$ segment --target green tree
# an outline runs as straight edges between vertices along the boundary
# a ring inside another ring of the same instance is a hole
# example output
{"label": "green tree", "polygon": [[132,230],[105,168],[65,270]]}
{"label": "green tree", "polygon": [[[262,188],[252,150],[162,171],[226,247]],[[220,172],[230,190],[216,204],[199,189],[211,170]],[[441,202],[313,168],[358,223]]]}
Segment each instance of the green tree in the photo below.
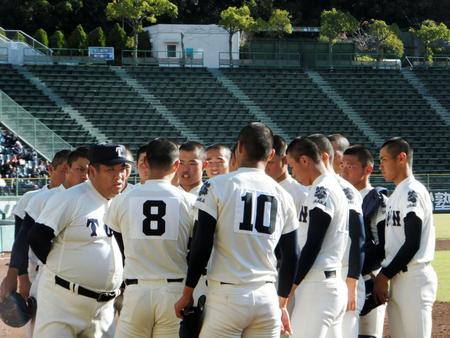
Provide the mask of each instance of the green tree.
{"label": "green tree", "polygon": [[383,59],[385,54],[391,54],[395,56],[399,57],[403,56],[404,51],[404,47],[403,43],[396,34],[393,28],[387,25],[385,21],[379,20],[372,20],[368,25],[368,34],[372,40],[373,46],[377,53],[377,60],[380,61]]}
{"label": "green tree", "polygon": [[127,39],[127,36],[125,30],[118,24],[120,23],[115,23],[113,27],[109,32],[107,36],[107,45],[110,46],[114,47],[117,52],[120,51],[125,48]]}
{"label": "green tree", "polygon": [[444,42],[450,42],[450,31],[447,26],[443,23],[438,24],[432,20],[424,20],[418,30],[410,29],[419,39],[422,42],[425,49],[425,59],[430,62],[432,61],[434,53],[440,51],[441,47],[440,46]]}
{"label": "green tree", "polygon": [[238,8],[233,6],[229,7],[221,12],[220,15],[219,25],[223,27],[227,31],[229,35],[229,54],[230,66],[232,66],[232,39],[235,33],[240,32],[247,31],[251,30],[254,26],[256,22],[251,16],[249,7],[246,5],[242,5],[244,6]]}
{"label": "green tree", "polygon": [[268,30],[278,35],[282,35],[280,34],[285,33],[291,34],[292,32],[291,16],[287,10],[278,9],[274,9],[268,21]]}
{"label": "green tree", "polygon": [[88,34],[88,45],[91,46],[103,47],[106,46],[106,40],[104,32],[102,28],[101,27],[97,27]]}
{"label": "green tree", "polygon": [[66,47],[66,42],[65,37],[63,32],[59,30],[56,30],[50,38],[50,47],[53,48],[57,49],[61,49]]}
{"label": "green tree", "polygon": [[87,47],[87,36],[81,24],[79,24],[74,30],[71,34],[68,39],[68,46],[69,48],[80,49],[86,49]]}
{"label": "green tree", "polygon": [[48,47],[49,43],[47,32],[44,29],[40,28],[35,33],[33,37],[35,39],[47,47]]}
{"label": "green tree", "polygon": [[168,0],[114,0],[108,4],[106,10],[106,15],[109,20],[113,20],[122,19],[131,27],[134,40],[135,57],[137,57],[137,51],[139,43],[139,34],[143,29],[143,24],[146,20],[151,23],[156,23],[158,17],[162,15],[167,15],[175,17],[178,15],[178,7]]}
{"label": "green tree", "polygon": [[332,64],[332,58],[333,46],[337,43],[341,41],[346,41],[348,34],[353,34],[356,30],[358,26],[358,22],[351,14],[337,10],[334,8],[331,10],[326,10],[322,11],[320,18],[320,40],[324,42],[328,43],[329,55],[329,61],[330,67]]}

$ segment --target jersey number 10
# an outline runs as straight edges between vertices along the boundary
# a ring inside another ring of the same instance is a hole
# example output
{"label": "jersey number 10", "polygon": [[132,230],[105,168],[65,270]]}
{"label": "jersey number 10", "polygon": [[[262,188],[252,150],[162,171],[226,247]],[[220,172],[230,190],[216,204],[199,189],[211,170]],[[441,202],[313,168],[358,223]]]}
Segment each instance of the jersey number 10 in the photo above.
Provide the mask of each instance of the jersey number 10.
{"label": "jersey number 10", "polygon": [[[256,209],[255,224],[252,224],[253,212],[253,202],[254,194],[248,191],[245,195],[241,196],[241,199],[244,203],[244,208],[243,221],[239,225],[239,230],[252,231],[255,226],[256,231],[260,233],[268,234],[272,234],[275,229],[276,218],[277,212],[277,200],[272,196],[262,194],[257,197]],[[266,225],[264,223],[266,211],[266,204],[270,204],[270,216],[268,220],[270,224]]]}

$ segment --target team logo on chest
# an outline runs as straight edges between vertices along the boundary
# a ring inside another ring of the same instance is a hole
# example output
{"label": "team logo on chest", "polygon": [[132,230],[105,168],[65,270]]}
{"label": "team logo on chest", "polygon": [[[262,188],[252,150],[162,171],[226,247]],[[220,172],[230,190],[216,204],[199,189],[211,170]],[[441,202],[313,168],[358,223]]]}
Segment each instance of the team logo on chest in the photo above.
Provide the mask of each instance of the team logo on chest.
{"label": "team logo on chest", "polygon": [[97,219],[93,219],[91,218],[87,220],[87,222],[86,227],[90,228],[91,232],[91,237],[96,237],[97,235],[97,229],[99,224]]}

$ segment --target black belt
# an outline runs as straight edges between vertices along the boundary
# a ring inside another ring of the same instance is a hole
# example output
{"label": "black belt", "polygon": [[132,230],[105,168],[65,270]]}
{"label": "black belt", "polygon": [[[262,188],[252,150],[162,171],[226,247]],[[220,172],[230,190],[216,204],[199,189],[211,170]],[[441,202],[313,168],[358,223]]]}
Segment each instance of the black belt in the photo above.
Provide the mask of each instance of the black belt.
{"label": "black belt", "polygon": [[[236,285],[238,284],[232,283],[230,283],[221,281],[220,284],[223,285]],[[275,283],[271,281],[270,281],[266,281],[263,283]]]}
{"label": "black belt", "polygon": [[[182,278],[177,278],[175,279],[167,279],[165,280],[169,283],[182,283],[184,279]],[[138,284],[138,279],[126,279],[125,282],[126,285],[131,285]]]}
{"label": "black belt", "polygon": [[[85,288],[81,286],[78,286],[77,291],[75,287],[74,289],[74,293],[76,291],[77,294],[92,298],[97,300],[97,302],[106,302],[113,299],[118,295],[115,291],[109,292],[101,292],[101,293],[90,290]],[[71,290],[71,284],[70,282],[63,279],[58,276],[55,276],[55,282],[56,284],[69,290]]]}
{"label": "black belt", "polygon": [[336,276],[336,271],[334,270],[332,271],[324,271],[325,278],[327,279],[331,278],[335,278]]}

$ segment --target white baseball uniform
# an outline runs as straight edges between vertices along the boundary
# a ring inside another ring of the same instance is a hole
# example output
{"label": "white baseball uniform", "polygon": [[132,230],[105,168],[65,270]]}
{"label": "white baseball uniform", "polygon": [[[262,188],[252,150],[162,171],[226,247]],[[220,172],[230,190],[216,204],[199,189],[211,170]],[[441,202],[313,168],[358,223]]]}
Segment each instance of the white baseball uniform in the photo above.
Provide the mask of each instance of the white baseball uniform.
{"label": "white baseball uniform", "polygon": [[[386,304],[384,304],[377,307],[364,316],[360,316],[359,323],[359,334],[361,335],[372,336],[378,338],[382,338],[383,332]],[[370,232],[372,237],[376,244],[379,244],[379,239],[377,225],[380,222],[385,220],[386,216],[386,207],[387,197],[383,194],[384,204],[380,205],[376,213],[372,217],[370,221]],[[369,184],[367,187],[359,191],[361,195],[363,200],[371,190],[375,189]],[[377,275],[380,269],[371,272],[374,276]],[[368,275],[363,277],[364,281],[370,278],[372,276]],[[367,251],[366,254],[367,257]]]}
{"label": "white baseball uniform", "polygon": [[196,203],[197,208],[207,213],[217,221],[215,230],[214,247],[211,258],[211,264],[208,270],[208,292],[205,318],[200,337],[240,337],[241,335],[259,337],[280,337],[280,312],[275,284],[277,277],[276,261],[274,250],[282,234],[290,233],[298,228],[298,223],[295,206],[291,196],[278,184],[262,170],[254,168],[239,168],[236,172],[217,176],[206,182],[200,193]]}
{"label": "white baseball uniform", "polygon": [[48,186],[46,185],[40,189],[29,191],[24,194],[17,202],[13,210],[13,214],[23,220],[25,217],[25,209],[28,204],[28,203],[33,196],[38,193],[48,190]]}
{"label": "white baseball uniform", "polygon": [[317,207],[331,217],[331,221],[327,230],[320,250],[311,268],[295,291],[296,303],[292,315],[293,337],[342,337],[341,326],[347,303],[347,288],[341,277],[341,267],[348,239],[348,201],[334,174],[326,173],[316,178],[309,190],[309,193],[305,203],[305,216],[300,218],[300,230],[301,248],[303,248],[307,240],[310,223],[310,211]]}
{"label": "white baseball uniform", "polygon": [[53,196],[47,203],[37,222],[53,229],[55,236],[52,247],[41,275],[38,287],[38,307],[34,337],[71,337],[75,336],[100,337],[111,337],[113,329],[112,324],[114,315],[113,298],[117,294],[122,281],[123,264],[120,251],[111,231],[103,222],[103,218],[109,203],[95,188],[91,182],[87,181]]}
{"label": "white baseball uniform", "polygon": [[[365,300],[365,285],[363,277],[360,274],[358,281],[357,290],[356,307],[356,311],[346,311],[342,323],[342,329],[343,337],[354,338],[358,338],[359,328],[359,314],[363,307]],[[352,210],[362,216],[362,199],[361,195],[352,184],[337,174],[336,177],[348,201],[349,211]],[[349,266],[349,259],[350,251],[351,241],[350,237],[347,243],[342,266],[342,277],[345,282],[347,277]]]}
{"label": "white baseball uniform", "polygon": [[390,281],[390,294],[387,309],[392,337],[424,338],[431,337],[432,327],[432,307],[436,298],[437,286],[437,279],[436,274],[430,263],[434,259],[435,243],[435,229],[432,212],[432,204],[429,193],[423,185],[412,176],[409,176],[396,186],[395,190],[389,198],[386,206],[387,214],[385,234],[385,259],[382,263],[383,269],[389,265],[405,242],[405,229],[404,218],[412,211],[422,222],[422,228],[419,248],[404,270],[396,274]]}
{"label": "white baseball uniform", "polygon": [[125,257],[124,278],[127,285],[124,295],[124,300],[115,337],[178,337],[179,321],[174,312],[173,305],[182,294],[183,283],[187,270],[187,261],[188,243],[192,233],[194,221],[193,212],[195,197],[172,186],[170,182],[165,180],[147,180],[144,184],[138,186],[126,194],[115,198],[105,216],[104,221],[110,228],[122,234],[124,243]]}

